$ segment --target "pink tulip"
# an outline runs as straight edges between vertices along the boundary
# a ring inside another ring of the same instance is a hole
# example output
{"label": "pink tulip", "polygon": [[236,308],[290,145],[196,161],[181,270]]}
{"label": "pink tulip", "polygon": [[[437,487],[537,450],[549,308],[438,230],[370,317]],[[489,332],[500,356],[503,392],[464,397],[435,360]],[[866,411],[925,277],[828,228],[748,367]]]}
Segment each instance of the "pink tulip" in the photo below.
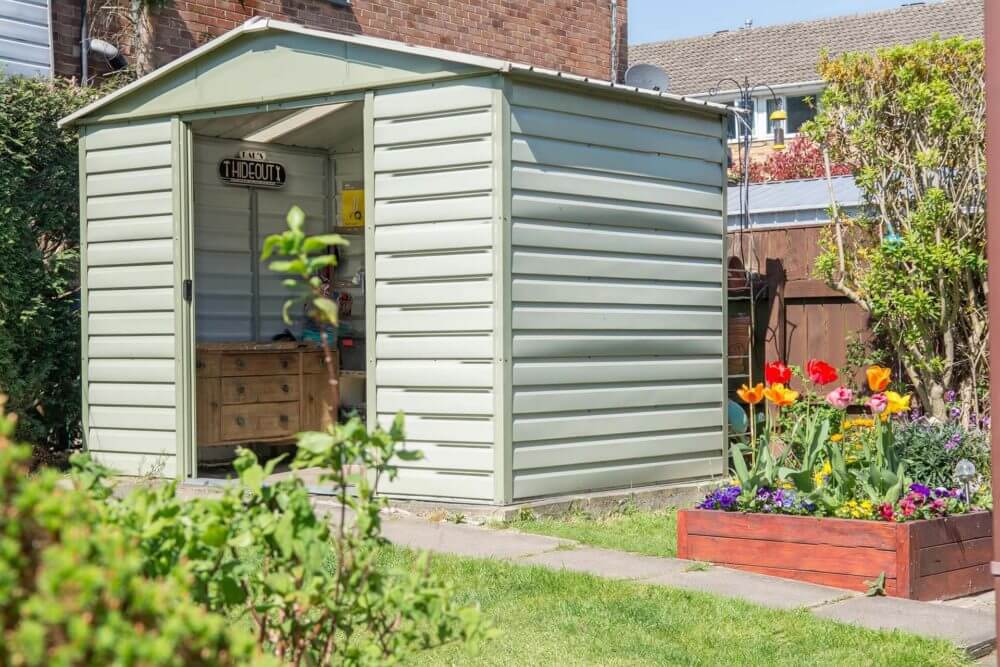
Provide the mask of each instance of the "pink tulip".
{"label": "pink tulip", "polygon": [[851,403],[853,401],[854,395],[852,390],[843,386],[840,386],[827,394],[826,401],[832,406],[842,410],[847,408]]}
{"label": "pink tulip", "polygon": [[886,409],[888,402],[887,397],[882,393],[876,393],[871,396],[865,404],[870,409],[873,414],[880,414]]}

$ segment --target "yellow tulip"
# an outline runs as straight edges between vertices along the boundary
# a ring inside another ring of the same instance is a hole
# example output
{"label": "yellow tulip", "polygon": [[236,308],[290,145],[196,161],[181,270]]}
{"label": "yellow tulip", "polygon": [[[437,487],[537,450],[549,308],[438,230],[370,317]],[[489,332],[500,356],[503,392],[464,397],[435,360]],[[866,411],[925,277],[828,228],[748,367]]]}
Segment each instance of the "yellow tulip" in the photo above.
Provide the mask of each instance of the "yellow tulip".
{"label": "yellow tulip", "polygon": [[764,396],[771,402],[780,407],[784,407],[792,405],[799,398],[799,392],[790,389],[779,383],[776,383],[764,390]]}
{"label": "yellow tulip", "polygon": [[888,387],[891,379],[891,369],[874,365],[865,370],[870,389],[874,392],[882,392]]}
{"label": "yellow tulip", "polygon": [[889,391],[885,393],[887,400],[886,414],[894,414],[909,411],[911,397],[910,395],[902,396],[895,392]]}
{"label": "yellow tulip", "polygon": [[753,405],[759,403],[764,397],[764,387],[763,383],[759,383],[751,388],[748,385],[744,384],[737,390],[737,394],[741,400],[748,404]]}

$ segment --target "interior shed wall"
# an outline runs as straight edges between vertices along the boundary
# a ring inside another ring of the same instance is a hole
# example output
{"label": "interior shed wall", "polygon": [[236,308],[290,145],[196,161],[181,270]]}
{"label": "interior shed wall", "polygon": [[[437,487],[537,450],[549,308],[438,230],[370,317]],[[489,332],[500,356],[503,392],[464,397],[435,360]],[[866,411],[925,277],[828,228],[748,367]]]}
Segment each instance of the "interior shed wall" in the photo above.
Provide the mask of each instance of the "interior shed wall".
{"label": "interior shed wall", "polygon": [[373,265],[375,346],[369,348],[370,366],[374,365],[374,402],[380,423],[389,423],[398,410],[406,413],[407,446],[424,451],[423,460],[402,463],[399,478],[380,487],[386,494],[486,501],[494,499],[494,300],[493,230],[495,210],[494,79],[486,78],[399,90],[375,91],[371,116],[374,187],[374,226],[368,264]]}
{"label": "interior shed wall", "polygon": [[[327,157],[321,153],[291,149],[277,145],[249,144],[245,142],[196,137],[194,148],[194,246],[195,254],[196,336],[198,341],[268,341],[287,328],[282,318],[282,308],[289,292],[282,284],[283,276],[267,269],[269,262],[260,262],[259,256],[265,237],[287,230],[286,216],[291,206],[299,206],[306,214],[306,234],[318,234],[328,231],[328,203],[326,179]],[[286,186],[275,190],[235,187],[223,183],[218,176],[218,161],[246,149],[265,150],[268,159],[284,165],[287,176]],[[295,324],[291,328],[296,336],[301,333],[301,312],[294,311]]]}
{"label": "interior shed wall", "polygon": [[82,241],[84,250],[82,270],[84,419],[87,426],[87,446],[96,459],[125,474],[175,476],[177,467],[176,348],[174,207],[171,121],[159,120],[144,123],[83,128],[81,135],[83,212]]}
{"label": "interior shed wall", "polygon": [[661,110],[515,82],[511,94],[511,272],[513,381],[513,499],[706,477],[723,473],[723,330],[724,176],[721,125],[719,117]]}

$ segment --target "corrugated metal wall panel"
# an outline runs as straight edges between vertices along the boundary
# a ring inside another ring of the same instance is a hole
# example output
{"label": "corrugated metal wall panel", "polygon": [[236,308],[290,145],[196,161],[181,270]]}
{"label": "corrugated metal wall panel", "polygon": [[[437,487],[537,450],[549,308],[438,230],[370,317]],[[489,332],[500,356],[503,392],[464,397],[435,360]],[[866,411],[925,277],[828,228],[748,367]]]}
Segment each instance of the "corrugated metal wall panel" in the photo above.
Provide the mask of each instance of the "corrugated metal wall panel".
{"label": "corrugated metal wall panel", "polygon": [[[267,269],[268,262],[259,263],[257,250],[267,236],[285,230],[287,211],[296,204],[307,214],[306,233],[315,234],[325,229],[327,216],[324,185],[326,157],[317,153],[284,149],[277,146],[266,146],[267,159],[282,164],[286,169],[287,184],[279,190],[256,190],[256,243],[251,242],[254,206],[251,191],[247,188],[228,186],[220,181],[217,171],[220,159],[233,156],[243,149],[261,147],[238,141],[195,137],[195,210],[194,233],[195,242],[196,336],[200,341],[269,340],[286,328],[281,315],[282,307],[290,292],[281,283],[284,277]],[[257,304],[260,335],[255,335],[253,314],[255,284],[259,285]],[[256,264],[260,280],[255,281],[252,274]]]}
{"label": "corrugated metal wall panel", "polygon": [[85,130],[86,252],[88,269],[86,277],[87,337],[85,352],[89,422],[87,446],[98,460],[128,475],[156,473],[172,477],[176,474],[177,434],[175,371],[175,319],[173,209],[170,121],[166,120]]}
{"label": "corrugated metal wall panel", "polygon": [[515,82],[511,96],[512,220],[511,234],[513,495],[515,499],[705,477],[723,473],[723,239],[724,177],[721,123],[713,117],[667,112]]}
{"label": "corrugated metal wall panel", "polygon": [[406,413],[407,447],[425,451],[425,458],[415,463],[402,462],[399,478],[381,489],[393,495],[486,501],[494,499],[493,465],[494,457],[494,269],[492,219],[494,214],[493,89],[488,79],[396,91],[376,92],[374,99],[374,293],[375,305],[374,340],[376,406],[368,405],[385,424],[398,409]]}
{"label": "corrugated metal wall panel", "polygon": [[45,0],[0,0],[0,70],[6,75],[35,76],[50,76],[52,72],[51,16],[49,1]]}

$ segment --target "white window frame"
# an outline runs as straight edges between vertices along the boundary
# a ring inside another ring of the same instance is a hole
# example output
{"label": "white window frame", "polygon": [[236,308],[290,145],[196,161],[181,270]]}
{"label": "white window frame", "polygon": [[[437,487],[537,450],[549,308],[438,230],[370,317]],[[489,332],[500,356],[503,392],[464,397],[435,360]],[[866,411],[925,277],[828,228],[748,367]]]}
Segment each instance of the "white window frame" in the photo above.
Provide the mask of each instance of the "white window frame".
{"label": "white window frame", "polygon": [[[752,141],[768,140],[774,138],[767,112],[767,101],[772,97],[768,94],[753,97],[754,111],[754,129],[752,137]],[[787,112],[788,108],[788,98],[810,96],[814,98],[817,112],[819,112],[819,100],[823,89],[811,91],[796,92],[792,94],[783,94],[774,96],[781,101],[782,108]],[[798,132],[791,133],[787,132],[787,121],[781,121],[786,130],[785,139],[791,139],[798,136]],[[729,144],[738,143],[739,137],[727,140]],[[724,102],[735,106],[738,100]]]}

